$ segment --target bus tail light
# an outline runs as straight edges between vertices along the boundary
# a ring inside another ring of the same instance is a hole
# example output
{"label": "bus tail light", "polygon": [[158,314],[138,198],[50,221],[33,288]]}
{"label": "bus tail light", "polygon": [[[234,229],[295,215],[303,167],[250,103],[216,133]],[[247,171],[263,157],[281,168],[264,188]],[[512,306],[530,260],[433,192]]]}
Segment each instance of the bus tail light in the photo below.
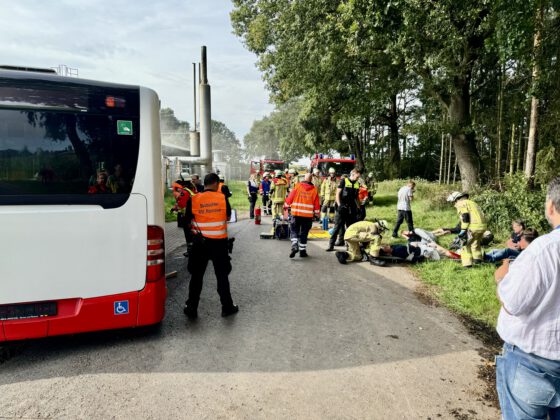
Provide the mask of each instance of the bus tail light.
{"label": "bus tail light", "polygon": [[165,255],[164,232],[163,228],[156,226],[148,226],[147,249],[147,269],[146,282],[154,282],[165,278]]}

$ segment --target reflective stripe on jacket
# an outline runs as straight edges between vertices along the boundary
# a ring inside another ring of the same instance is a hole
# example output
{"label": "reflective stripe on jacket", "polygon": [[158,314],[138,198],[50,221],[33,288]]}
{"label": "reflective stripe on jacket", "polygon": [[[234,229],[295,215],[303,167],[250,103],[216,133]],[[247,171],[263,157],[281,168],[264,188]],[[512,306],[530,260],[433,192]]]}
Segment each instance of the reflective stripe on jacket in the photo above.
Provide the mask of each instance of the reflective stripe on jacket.
{"label": "reflective stripe on jacket", "polygon": [[315,210],[319,211],[318,200],[318,195],[315,187],[311,184],[304,182],[298,184],[285,202],[291,206],[291,214],[294,216],[312,218]]}
{"label": "reflective stripe on jacket", "polygon": [[[486,223],[484,215],[481,210],[479,206],[473,200],[465,199],[458,202],[456,206],[461,222],[461,229],[464,230],[469,229],[473,231],[486,230]],[[464,215],[468,214],[466,222]]]}
{"label": "reflective stripe on jacket", "polygon": [[196,234],[199,233],[208,238],[213,239],[223,239],[227,238],[227,210],[226,199],[223,193],[210,191],[206,191],[203,193],[192,196],[192,213],[193,217],[191,231]]}
{"label": "reflective stripe on jacket", "polygon": [[326,201],[335,201],[338,183],[335,177],[331,179],[330,177],[326,179],[322,182],[321,189],[321,197]]}
{"label": "reflective stripe on jacket", "polygon": [[285,179],[281,178],[274,178],[271,185],[270,194],[271,201],[275,204],[283,204],[285,201],[288,188],[288,183]]}

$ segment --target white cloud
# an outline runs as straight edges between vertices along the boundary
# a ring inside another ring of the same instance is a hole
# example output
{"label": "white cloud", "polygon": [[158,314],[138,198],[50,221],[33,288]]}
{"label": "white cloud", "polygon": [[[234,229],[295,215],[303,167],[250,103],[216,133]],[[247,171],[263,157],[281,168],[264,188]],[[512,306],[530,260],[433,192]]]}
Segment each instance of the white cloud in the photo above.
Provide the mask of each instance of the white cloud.
{"label": "white cloud", "polygon": [[0,0],[3,22],[0,28],[0,55],[4,64],[50,67],[63,64],[80,69],[80,77],[93,79],[148,86],[159,93],[163,106],[174,108],[179,118],[192,121],[192,62],[200,61],[200,45],[208,46],[209,80],[212,87],[212,117],[222,121],[240,137],[248,132],[253,121],[272,111],[260,74],[254,67],[256,57],[245,50],[239,41],[232,33],[229,15],[232,6],[228,0],[161,0],[156,2],[149,0],[49,0]]}

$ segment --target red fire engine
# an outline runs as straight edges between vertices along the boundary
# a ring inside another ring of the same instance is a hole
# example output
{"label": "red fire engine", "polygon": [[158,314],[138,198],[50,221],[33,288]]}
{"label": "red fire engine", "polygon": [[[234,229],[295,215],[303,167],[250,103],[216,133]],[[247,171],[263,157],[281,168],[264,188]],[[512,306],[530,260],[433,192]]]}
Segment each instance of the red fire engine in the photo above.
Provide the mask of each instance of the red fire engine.
{"label": "red fire engine", "polygon": [[311,170],[318,168],[320,172],[322,177],[327,176],[329,168],[334,168],[336,172],[337,178],[344,174],[349,174],[352,169],[354,169],[356,162],[354,155],[352,155],[348,158],[329,158],[322,154],[316,154],[311,161]]}
{"label": "red fire engine", "polygon": [[263,159],[259,161],[251,161],[250,174],[256,173],[261,176],[262,176],[264,172],[269,172],[273,173],[276,170],[280,170],[284,171],[287,167],[286,161],[281,160]]}

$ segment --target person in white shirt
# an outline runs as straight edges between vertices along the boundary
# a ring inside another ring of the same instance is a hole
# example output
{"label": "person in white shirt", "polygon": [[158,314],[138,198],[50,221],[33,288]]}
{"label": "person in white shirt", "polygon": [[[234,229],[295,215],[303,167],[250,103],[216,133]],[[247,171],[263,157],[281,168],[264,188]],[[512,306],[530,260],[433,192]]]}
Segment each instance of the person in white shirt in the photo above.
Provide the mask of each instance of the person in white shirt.
{"label": "person in white shirt", "polygon": [[408,227],[408,231],[414,231],[413,216],[412,218],[411,200],[412,202],[416,184],[414,181],[410,180],[406,183],[408,184],[399,189],[398,193],[397,214],[397,219],[392,236],[395,238],[399,238],[398,231],[404,220],[406,220]]}
{"label": "person in white shirt", "polygon": [[497,294],[502,305],[497,326],[497,330],[504,343],[502,355],[496,357],[496,384],[503,418],[507,420],[514,419],[560,419],[560,177],[556,177],[548,186],[545,208],[545,216],[554,230],[536,239],[512,262],[505,260],[503,265],[496,270]]}

